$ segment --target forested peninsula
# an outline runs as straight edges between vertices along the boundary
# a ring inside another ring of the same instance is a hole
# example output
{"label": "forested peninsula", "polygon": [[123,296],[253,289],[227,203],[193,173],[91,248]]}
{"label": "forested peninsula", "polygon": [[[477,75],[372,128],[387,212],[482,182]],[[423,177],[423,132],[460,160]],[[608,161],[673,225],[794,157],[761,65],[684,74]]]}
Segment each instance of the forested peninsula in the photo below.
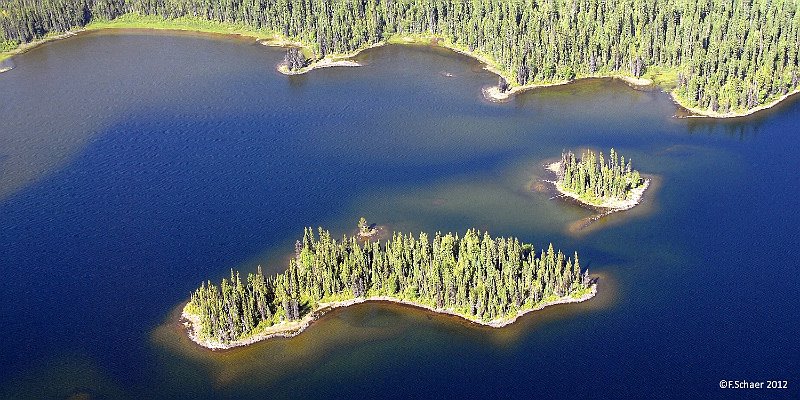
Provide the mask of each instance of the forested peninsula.
{"label": "forested peninsula", "polygon": [[583,204],[613,211],[620,211],[630,209],[639,203],[644,192],[649,185],[649,180],[642,178],[640,172],[632,168],[632,162],[630,158],[626,161],[625,157],[620,155],[612,148],[608,156],[604,157],[603,152],[597,154],[590,150],[584,151],[579,159],[572,151],[562,153],[561,160],[549,165],[548,169],[556,174],[557,179],[553,182],[557,190],[563,195],[577,200]]}
{"label": "forested peninsula", "polygon": [[260,268],[243,279],[234,271],[217,286],[208,280],[193,293],[182,314],[190,336],[197,344],[212,349],[223,349],[241,346],[276,336],[293,336],[301,332],[318,316],[328,310],[366,301],[388,301],[408,304],[437,312],[455,315],[480,324],[499,327],[512,323],[521,315],[554,304],[585,301],[595,295],[596,289],[586,270],[581,269],[577,253],[570,258],[550,246],[539,251],[515,238],[493,238],[486,232],[468,230],[463,236],[437,233],[431,238],[425,232],[418,235],[395,233],[384,243],[369,240],[361,244],[357,235],[335,240],[327,230],[306,228],[302,241],[298,241],[286,271],[273,276],[265,276]]}
{"label": "forested peninsula", "polygon": [[696,113],[717,117],[739,116],[770,106],[798,91],[798,57],[800,38],[800,2],[790,0],[756,1],[623,0],[617,1],[589,0],[337,0],[8,0],[0,3],[0,49],[6,57],[41,40],[88,26],[93,29],[117,27],[172,28],[255,36],[272,44],[300,46],[303,52],[287,70],[309,68],[315,63],[332,64],[369,47],[388,42],[432,42],[476,57],[503,78],[494,90],[497,97],[529,87],[567,82],[583,77],[625,77],[637,83],[652,83],[670,92],[678,103]]}

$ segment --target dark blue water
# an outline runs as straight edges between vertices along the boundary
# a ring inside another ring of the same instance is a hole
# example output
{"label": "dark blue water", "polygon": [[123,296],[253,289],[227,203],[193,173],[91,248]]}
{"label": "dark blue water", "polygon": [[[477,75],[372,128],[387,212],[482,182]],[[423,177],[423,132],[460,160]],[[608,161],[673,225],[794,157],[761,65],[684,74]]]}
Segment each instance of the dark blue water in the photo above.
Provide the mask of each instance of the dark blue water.
{"label": "dark blue water", "polygon": [[[4,278],[1,292],[0,395],[10,398],[62,398],[77,394],[101,398],[357,398],[738,398],[742,397],[797,398],[800,366],[797,255],[800,154],[796,150],[800,105],[795,99],[751,118],[723,121],[672,118],[677,111],[665,93],[635,91],[616,81],[596,80],[526,93],[503,105],[484,102],[479,90],[496,79],[469,58],[425,47],[385,47],[362,54],[363,68],[330,68],[290,79],[274,71],[283,53],[245,40],[128,34],[92,34],[53,43],[15,58],[15,69],[0,76],[0,262]],[[600,277],[600,295],[587,303],[554,307],[528,316],[508,328],[493,330],[397,306],[369,304],[332,312],[297,338],[273,340],[228,352],[209,352],[193,346],[183,335],[174,312],[200,282],[225,276],[231,268],[281,270],[304,226],[325,226],[337,234],[350,233],[360,216],[402,231],[462,231],[472,226],[580,253],[582,262]],[[529,189],[545,176],[540,164],[566,148],[615,148],[660,182],[640,207],[602,221],[591,231],[573,234],[566,227],[592,212]],[[725,380],[789,380],[788,390],[721,391],[718,381]]]}

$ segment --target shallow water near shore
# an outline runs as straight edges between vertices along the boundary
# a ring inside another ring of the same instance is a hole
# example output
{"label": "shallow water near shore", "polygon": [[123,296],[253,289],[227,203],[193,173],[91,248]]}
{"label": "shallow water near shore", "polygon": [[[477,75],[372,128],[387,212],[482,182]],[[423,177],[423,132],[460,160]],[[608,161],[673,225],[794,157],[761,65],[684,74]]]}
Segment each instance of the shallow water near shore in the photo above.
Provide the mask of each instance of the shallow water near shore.
{"label": "shallow water near shore", "polygon": [[[325,68],[289,78],[274,70],[284,53],[248,40],[186,35],[89,33],[52,43],[13,58],[15,68],[0,77],[0,256],[6,281],[0,295],[0,323],[8,335],[0,344],[0,398],[59,398],[87,394],[94,398],[463,398],[504,396],[526,398],[732,398],[743,395],[718,389],[720,379],[790,380],[790,390],[761,393],[768,397],[797,397],[800,321],[795,231],[800,224],[797,136],[800,102],[793,100],[760,114],[728,121],[672,118],[678,111],[666,93],[632,90],[624,82],[600,79],[526,92],[501,105],[485,101],[480,90],[497,79],[468,57],[437,48],[386,46],[359,54],[360,68]],[[556,306],[529,314],[503,329],[479,328],[458,319],[398,305],[369,303],[331,311],[296,338],[268,340],[245,348],[219,352],[203,351],[182,335],[175,311],[201,281],[226,276],[231,268],[280,272],[305,226],[323,226],[338,235],[352,232],[359,217],[404,232],[462,231],[474,227],[546,247],[550,241],[567,252],[578,251],[583,264],[601,277],[598,296],[585,303]],[[594,213],[534,189],[541,161],[583,147],[615,149],[642,171],[662,178],[649,207],[575,237],[565,227]]]}

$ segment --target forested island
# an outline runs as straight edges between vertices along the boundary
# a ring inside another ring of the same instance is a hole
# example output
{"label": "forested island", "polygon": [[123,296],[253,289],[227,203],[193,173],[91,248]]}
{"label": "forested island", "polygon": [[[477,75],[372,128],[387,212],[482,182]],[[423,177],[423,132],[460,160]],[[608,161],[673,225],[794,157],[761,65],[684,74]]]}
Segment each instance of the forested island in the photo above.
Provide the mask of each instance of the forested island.
{"label": "forested island", "polygon": [[697,113],[718,117],[738,116],[771,106],[798,90],[798,41],[800,37],[800,1],[721,1],[624,0],[618,1],[586,0],[518,1],[496,0],[463,1],[397,0],[291,0],[269,1],[237,0],[8,0],[0,3],[0,50],[5,58],[38,42],[72,30],[121,27],[168,28],[248,35],[276,45],[301,47],[301,51],[287,56],[286,73],[311,69],[316,62],[325,67],[363,49],[393,41],[433,43],[476,57],[503,78],[494,91],[499,96],[525,88],[566,82],[585,77],[623,77],[638,84],[651,83],[669,91],[678,103]]}
{"label": "forested island", "polygon": [[462,236],[436,233],[432,239],[425,232],[416,237],[395,232],[385,243],[370,241],[361,244],[355,235],[336,240],[321,227],[316,234],[311,228],[306,228],[302,241],[298,241],[286,271],[273,276],[265,276],[260,268],[242,280],[239,272],[231,271],[230,279],[223,279],[219,285],[206,281],[193,293],[182,314],[192,340],[207,348],[222,349],[245,345],[274,336],[295,336],[326,310],[371,300],[398,302],[458,316],[485,325],[500,327],[513,322],[521,315],[554,304],[584,301],[595,295],[596,285],[580,265],[577,252],[571,258],[554,249],[552,244],[538,252],[531,244],[522,243],[516,238],[493,238],[487,233],[471,229]]}
{"label": "forested island", "polygon": [[612,147],[607,158],[600,151],[599,156],[590,150],[584,151],[579,159],[572,151],[562,153],[560,161],[549,165],[548,169],[556,174],[557,179],[553,182],[556,188],[561,194],[577,200],[586,205],[617,211],[631,208],[638,204],[649,184],[649,180],[642,178],[639,171],[633,169],[631,160],[619,155]]}

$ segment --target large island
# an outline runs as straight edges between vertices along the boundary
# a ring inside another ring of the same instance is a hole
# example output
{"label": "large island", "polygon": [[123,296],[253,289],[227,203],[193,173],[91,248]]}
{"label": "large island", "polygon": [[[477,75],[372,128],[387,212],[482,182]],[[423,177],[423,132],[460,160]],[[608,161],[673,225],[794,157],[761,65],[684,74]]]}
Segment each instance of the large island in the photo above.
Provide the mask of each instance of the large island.
{"label": "large island", "polygon": [[300,333],[325,311],[366,301],[391,301],[458,316],[483,325],[501,327],[513,322],[521,315],[550,305],[588,300],[596,293],[596,285],[580,266],[577,253],[571,258],[550,246],[538,252],[529,244],[522,243],[516,238],[493,238],[487,233],[469,229],[462,237],[452,234],[435,234],[432,239],[423,232],[418,237],[396,233],[384,244],[368,241],[362,245],[355,235],[338,241],[320,227],[316,236],[311,228],[307,228],[302,241],[296,243],[294,256],[285,272],[272,276],[265,276],[260,268],[243,279],[232,269],[230,279],[223,279],[219,286],[207,281],[193,293],[182,314],[190,338],[202,346],[212,349],[225,349],[249,344],[275,336],[289,337]]}

